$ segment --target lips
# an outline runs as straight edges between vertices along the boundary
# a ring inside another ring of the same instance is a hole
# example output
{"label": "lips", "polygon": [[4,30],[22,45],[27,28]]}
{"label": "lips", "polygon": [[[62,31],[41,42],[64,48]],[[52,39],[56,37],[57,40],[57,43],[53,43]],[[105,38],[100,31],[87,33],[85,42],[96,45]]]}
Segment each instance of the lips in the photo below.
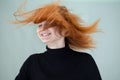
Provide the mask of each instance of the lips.
{"label": "lips", "polygon": [[42,33],[41,36],[43,37],[47,37],[52,34],[50,33]]}

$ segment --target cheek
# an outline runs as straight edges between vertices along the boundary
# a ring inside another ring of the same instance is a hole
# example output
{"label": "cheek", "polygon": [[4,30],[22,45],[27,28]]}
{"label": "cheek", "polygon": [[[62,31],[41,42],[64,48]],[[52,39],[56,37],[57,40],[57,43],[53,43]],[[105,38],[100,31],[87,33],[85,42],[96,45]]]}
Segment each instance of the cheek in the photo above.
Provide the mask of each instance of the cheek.
{"label": "cheek", "polygon": [[56,32],[53,34],[54,38],[59,39],[63,37],[62,35],[61,35],[57,32]]}
{"label": "cheek", "polygon": [[39,26],[36,30],[37,35],[38,34],[43,31],[41,27],[40,29]]}
{"label": "cheek", "polygon": [[36,30],[37,33],[41,31],[42,30],[38,27]]}
{"label": "cheek", "polygon": [[38,28],[36,31],[37,36],[40,38],[40,30]]}

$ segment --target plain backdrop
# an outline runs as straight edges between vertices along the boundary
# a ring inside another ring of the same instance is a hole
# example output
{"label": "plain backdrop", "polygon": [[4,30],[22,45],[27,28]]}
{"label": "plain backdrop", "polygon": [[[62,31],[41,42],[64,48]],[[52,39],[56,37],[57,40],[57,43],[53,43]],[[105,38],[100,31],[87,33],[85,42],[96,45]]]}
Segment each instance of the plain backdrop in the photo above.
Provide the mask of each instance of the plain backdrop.
{"label": "plain backdrop", "polygon": [[[120,80],[120,69],[119,71],[120,65],[120,39],[120,0],[61,0],[61,4],[65,5],[72,12],[80,16],[87,24],[91,24],[92,23],[96,20],[100,18],[101,20],[99,24],[98,28],[102,30],[103,31],[93,35],[94,38],[97,44],[97,48],[92,50],[88,50],[88,52],[92,55],[95,60],[98,67],[103,80]],[[14,80],[14,79],[18,73],[20,68],[25,60],[32,54],[37,53],[41,53],[45,51],[45,44],[42,43],[39,39],[36,34],[36,30],[37,26],[33,25],[26,25],[20,28],[15,28],[19,25],[10,24],[9,22],[15,19],[13,15],[13,14],[23,1],[24,0],[0,0],[0,80]],[[43,5],[53,1],[54,0],[28,0],[28,2],[26,5],[26,11],[28,11],[39,7]]]}

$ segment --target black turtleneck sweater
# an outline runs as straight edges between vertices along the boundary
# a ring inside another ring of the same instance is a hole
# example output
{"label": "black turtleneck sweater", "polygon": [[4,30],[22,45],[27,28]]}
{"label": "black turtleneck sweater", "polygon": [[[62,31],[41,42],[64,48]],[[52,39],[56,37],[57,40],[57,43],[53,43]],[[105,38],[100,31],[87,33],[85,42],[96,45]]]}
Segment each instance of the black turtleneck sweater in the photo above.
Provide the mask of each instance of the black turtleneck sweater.
{"label": "black turtleneck sweater", "polygon": [[29,57],[28,58],[24,63],[21,68],[19,73],[16,77],[15,80],[102,80],[97,66],[94,60],[91,55],[86,53],[74,51],[67,46],[63,47],[65,48],[53,49],[51,49],[47,47],[47,51],[46,51],[43,53],[38,54],[34,54]]}

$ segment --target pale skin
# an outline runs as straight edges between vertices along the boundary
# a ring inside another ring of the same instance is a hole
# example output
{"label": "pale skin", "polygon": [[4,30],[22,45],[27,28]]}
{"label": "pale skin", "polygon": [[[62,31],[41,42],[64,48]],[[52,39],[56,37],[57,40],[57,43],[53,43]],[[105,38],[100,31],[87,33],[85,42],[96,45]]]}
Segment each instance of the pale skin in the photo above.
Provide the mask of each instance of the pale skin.
{"label": "pale skin", "polygon": [[46,21],[44,21],[40,23],[39,22],[37,30],[37,34],[40,40],[44,43],[50,48],[52,49],[56,49],[65,47],[65,37],[59,34],[57,30],[56,31],[56,27],[57,27],[59,26],[53,27],[51,27],[44,30],[43,29],[45,26]]}

